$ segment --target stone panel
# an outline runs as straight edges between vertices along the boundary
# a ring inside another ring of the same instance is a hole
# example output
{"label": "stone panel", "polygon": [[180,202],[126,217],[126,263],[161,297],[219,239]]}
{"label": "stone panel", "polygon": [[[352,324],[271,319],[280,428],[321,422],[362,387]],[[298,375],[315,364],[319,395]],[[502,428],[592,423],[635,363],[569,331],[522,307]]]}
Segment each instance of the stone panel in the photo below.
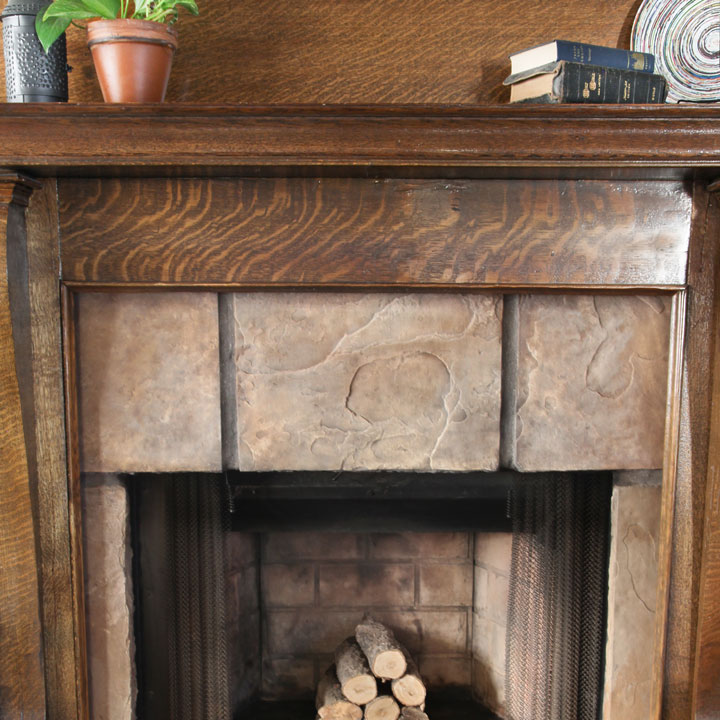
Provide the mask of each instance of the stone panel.
{"label": "stone panel", "polygon": [[475,562],[484,566],[506,574],[510,574],[512,551],[512,533],[492,532],[477,532],[475,536],[474,546]]}
{"label": "stone panel", "polygon": [[486,706],[502,718],[507,717],[505,707],[506,700],[505,693],[505,675],[490,668],[479,661],[473,661],[473,690],[476,697]]}
{"label": "stone panel", "polygon": [[430,687],[457,686],[468,688],[471,684],[471,659],[466,656],[437,656],[429,655],[420,659],[419,668],[421,675]]}
{"label": "stone panel", "polygon": [[401,560],[406,558],[439,559],[443,560],[456,559],[464,559],[468,557],[469,534],[465,533],[414,533],[379,533],[370,535],[370,555],[375,558]]}
{"label": "stone panel", "polygon": [[241,470],[330,470],[343,469],[490,470],[498,467],[501,339],[501,302],[497,296],[436,294],[408,295],[366,294],[254,293],[234,296],[235,346],[237,385],[238,464]]}
{"label": "stone panel", "polygon": [[264,561],[269,562],[288,562],[298,560],[309,560],[318,559],[325,560],[336,559],[340,560],[355,559],[362,559],[365,555],[365,537],[359,534],[343,533],[297,532],[277,532],[265,534],[264,539]]}
{"label": "stone panel", "polygon": [[291,698],[314,696],[316,686],[315,663],[314,659],[293,658],[291,659],[268,659],[263,662],[262,685],[262,694],[265,699],[276,700],[283,700]]}
{"label": "stone panel", "polygon": [[475,613],[473,619],[473,655],[475,659],[494,671],[504,675],[505,671],[506,645],[506,629],[503,625],[482,617]]}
{"label": "stone panel", "polygon": [[509,590],[509,578],[504,575],[480,566],[475,566],[475,610],[482,616],[502,625],[506,625]]}
{"label": "stone panel", "polygon": [[315,600],[315,565],[300,563],[291,565],[264,565],[262,572],[263,576],[263,590],[264,602],[269,606],[290,606],[294,607],[313,604]]}
{"label": "stone panel", "polygon": [[643,720],[650,716],[652,685],[652,662],[654,654],[655,607],[657,587],[657,551],[660,517],[661,487],[616,486],[613,492],[611,515],[612,519],[606,659],[605,694],[603,709],[603,720]]}
{"label": "stone panel", "polygon": [[520,297],[516,441],[515,466],[524,471],[593,469],[637,469],[661,467],[669,345],[670,299],[659,296],[562,296],[544,295]]}
{"label": "stone panel", "polygon": [[414,566],[409,564],[379,564],[357,563],[352,565],[338,564],[319,566],[319,602],[324,607],[330,606],[367,608],[381,606],[407,606],[413,604],[415,595]]}
{"label": "stone panel", "polygon": [[468,607],[472,604],[473,596],[473,565],[468,562],[463,564],[442,564],[424,565],[419,568],[419,600],[421,605],[434,606],[461,606]]}
{"label": "stone panel", "polygon": [[83,516],[88,660],[91,720],[131,720],[135,717],[134,710],[136,691],[134,655],[132,569],[132,556],[129,533],[129,508],[126,487],[113,475],[92,475],[84,479],[83,498]]}
{"label": "stone panel", "polygon": [[78,317],[77,349],[79,378],[81,463],[85,471],[137,472],[216,471],[221,469],[220,399],[217,295],[205,293],[81,294],[77,297]]}

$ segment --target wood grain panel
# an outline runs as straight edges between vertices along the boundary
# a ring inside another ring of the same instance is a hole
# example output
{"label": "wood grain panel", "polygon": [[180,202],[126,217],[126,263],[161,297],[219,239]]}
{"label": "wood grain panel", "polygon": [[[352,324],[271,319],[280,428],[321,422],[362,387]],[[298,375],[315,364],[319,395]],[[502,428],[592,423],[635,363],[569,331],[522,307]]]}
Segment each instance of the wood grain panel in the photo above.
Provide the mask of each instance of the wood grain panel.
{"label": "wood grain panel", "polygon": [[221,284],[458,286],[480,284],[677,285],[684,284],[691,202],[681,185],[673,182],[619,183],[544,181],[420,181],[348,179],[158,180],[66,180],[60,184],[60,217],[64,279],[69,283]]}
{"label": "wood grain panel", "polygon": [[[566,0],[551,0],[541,3],[483,0],[312,0],[268,3],[263,0],[245,0],[240,7],[229,0],[200,3],[201,14],[198,18],[183,17],[177,26],[181,37],[167,94],[168,100],[180,102],[282,103],[306,102],[345,103],[481,103],[506,101],[508,94],[501,81],[509,73],[508,53],[559,37],[622,47],[628,47],[629,25],[638,0],[586,0],[581,7]],[[76,103],[102,100],[83,31],[69,29],[69,64],[74,68],[69,77],[70,100]]]}
{"label": "wood grain panel", "polygon": [[[697,653],[695,665],[693,709],[696,720],[712,720],[720,716],[720,341],[720,293],[716,292],[714,298],[714,315],[712,325],[712,374],[711,408],[707,462],[707,482],[704,520],[697,632]],[[720,243],[720,194],[711,195],[706,242],[716,250]],[[720,282],[720,262],[714,266],[715,288]]]}
{"label": "wood grain panel", "polygon": [[712,108],[697,106],[653,106],[575,105],[495,106],[466,108],[425,106],[399,107],[264,107],[160,105],[117,106],[113,105],[77,106],[58,104],[18,105],[5,105],[0,114],[0,165],[46,173],[156,176],[163,173],[185,176],[208,175],[329,173],[338,168],[361,176],[401,169],[405,177],[415,172],[422,177],[463,177],[492,168],[501,175],[514,168],[534,168],[547,174],[553,168],[572,168],[578,174],[601,170],[612,180],[612,169],[627,168],[642,178],[649,168],[720,167],[720,114]]}
{"label": "wood grain panel", "polygon": [[0,616],[0,717],[40,720],[45,717],[45,697],[41,627],[38,588],[38,566],[29,470],[19,386],[16,367],[31,362],[26,347],[21,345],[21,355],[16,356],[11,319],[8,282],[8,244],[25,244],[24,211],[32,186],[12,176],[0,177],[0,426],[3,430],[0,434],[0,597],[3,601]]}
{"label": "wood grain panel", "polygon": [[70,561],[72,569],[73,595],[74,651],[74,673],[77,707],[77,720],[89,720],[89,695],[87,649],[87,631],[86,624],[82,520],[82,492],[79,453],[79,431],[76,338],[76,326],[77,318],[74,294],[64,285],[61,291],[61,311],[63,339],[63,353],[65,420],[67,439],[68,496],[70,543]]}
{"label": "wood grain panel", "polygon": [[60,319],[59,274],[59,248],[56,181],[48,180],[32,196],[27,214],[27,243],[32,364],[35,409],[34,418],[35,443],[37,458],[37,497],[39,541],[41,564],[40,573],[48,714],[50,718],[72,718],[77,716],[75,681],[74,628],[68,509]]}
{"label": "wood grain panel", "polygon": [[668,364],[668,381],[664,439],[661,509],[657,554],[658,577],[655,612],[655,647],[653,655],[652,685],[650,697],[651,709],[649,716],[650,720],[660,720],[663,712],[664,666],[667,644],[667,618],[669,603],[671,568],[673,549],[673,528],[675,513],[675,497],[678,478],[679,441],[681,416],[681,392],[685,354],[685,334],[687,310],[687,292],[681,291],[673,297]]}
{"label": "wood grain panel", "polygon": [[672,543],[672,567],[668,613],[668,627],[663,706],[663,717],[667,720],[683,720],[691,718],[691,711],[700,567],[711,396],[709,392],[713,343],[713,320],[716,273],[720,267],[720,246],[713,234],[714,201],[702,181],[696,181],[693,190],[693,213],[688,264],[688,302],[687,331],[680,417],[677,482],[675,496],[675,514]]}

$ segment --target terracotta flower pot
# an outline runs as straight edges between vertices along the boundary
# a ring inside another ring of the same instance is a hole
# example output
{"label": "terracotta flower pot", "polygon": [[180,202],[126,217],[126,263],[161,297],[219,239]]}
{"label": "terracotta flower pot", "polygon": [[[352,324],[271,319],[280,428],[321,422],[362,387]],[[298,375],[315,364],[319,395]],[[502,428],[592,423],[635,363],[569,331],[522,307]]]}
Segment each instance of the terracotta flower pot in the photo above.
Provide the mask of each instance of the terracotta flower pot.
{"label": "terracotta flower pot", "polygon": [[173,57],[177,44],[177,33],[169,26],[159,23],[134,19],[95,20],[88,24],[88,43],[96,69],[104,100],[115,103],[141,103],[160,102],[164,100]]}

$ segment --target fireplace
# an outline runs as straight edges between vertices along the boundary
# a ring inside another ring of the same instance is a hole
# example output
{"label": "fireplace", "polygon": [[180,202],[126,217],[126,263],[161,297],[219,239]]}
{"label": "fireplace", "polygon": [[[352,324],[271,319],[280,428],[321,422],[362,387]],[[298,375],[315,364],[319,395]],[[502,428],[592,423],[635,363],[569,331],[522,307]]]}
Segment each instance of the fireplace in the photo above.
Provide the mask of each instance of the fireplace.
{"label": "fireplace", "polygon": [[86,581],[89,624],[91,706],[131,716],[159,716],[152,702],[166,703],[157,689],[179,682],[161,671],[168,642],[155,639],[167,594],[167,569],[175,560],[157,549],[166,547],[167,484],[185,481],[216,488],[214,506],[231,507],[222,541],[227,563],[220,575],[229,597],[223,617],[214,620],[228,641],[228,712],[251,712],[255,700],[295,702],[267,717],[293,717],[313,711],[305,703],[337,644],[369,609],[388,622],[419,658],[420,669],[441,702],[431,717],[442,718],[449,688],[452,718],[466,702],[466,717],[480,717],[476,700],[503,717],[509,716],[506,698],[508,595],[512,580],[510,507],[516,485],[556,473],[576,483],[612,483],[609,586],[603,588],[604,626],[604,718],[643,717],[650,695],[650,653],[642,650],[653,627],[660,488],[656,468],[661,467],[670,312],[664,296],[303,293],[81,294],[77,312],[82,465],[85,472]]}

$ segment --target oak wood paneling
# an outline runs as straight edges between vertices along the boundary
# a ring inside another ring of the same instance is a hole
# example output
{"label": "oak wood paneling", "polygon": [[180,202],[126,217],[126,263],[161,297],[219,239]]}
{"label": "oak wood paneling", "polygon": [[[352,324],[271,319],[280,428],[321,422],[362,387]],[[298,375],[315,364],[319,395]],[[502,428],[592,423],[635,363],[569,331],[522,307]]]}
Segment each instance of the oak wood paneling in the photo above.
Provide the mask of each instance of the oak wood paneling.
{"label": "oak wood paneling", "polygon": [[[720,294],[716,291],[714,298],[714,312],[711,337],[715,343],[711,343],[712,357],[712,384],[708,383],[708,387],[712,388],[711,395],[706,489],[699,599],[697,618],[697,652],[695,666],[693,708],[696,720],[714,720],[720,712],[720,341]],[[720,195],[716,194],[711,197],[706,242],[716,249],[720,243]],[[715,263],[715,288],[720,282],[720,263]]]}
{"label": "oak wood paneling", "polygon": [[674,182],[616,183],[551,181],[431,181],[345,179],[155,180],[64,180],[60,185],[60,218],[64,280],[69,283],[222,284],[264,285],[455,286],[479,284],[564,285],[680,285],[684,283],[691,203],[682,185]]}
{"label": "oak wood paneling", "polygon": [[82,492],[79,453],[79,432],[76,339],[76,324],[77,320],[74,294],[63,285],[61,293],[61,313],[63,341],[65,421],[67,438],[68,498],[70,542],[70,561],[72,569],[73,594],[74,652],[74,668],[77,709],[77,720],[89,720],[89,696],[84,571],[82,523]]}
{"label": "oak wood paneling", "polygon": [[370,175],[401,167],[404,174],[426,173],[420,177],[458,177],[490,168],[503,175],[518,167],[547,173],[556,168],[570,168],[581,174],[602,170],[612,179],[611,169],[625,168],[643,178],[650,168],[663,168],[720,167],[720,114],[712,108],[693,106],[536,105],[532,106],[444,107],[272,107],[132,105],[77,106],[47,103],[34,105],[12,104],[3,106],[0,115],[0,165],[46,173],[126,175],[184,174],[190,176],[217,174],[231,175],[260,173],[327,172],[339,167],[345,172]]}
{"label": "oak wood paneling", "polygon": [[[45,696],[41,626],[38,590],[38,565],[28,455],[26,451],[24,422],[29,425],[27,409],[33,407],[26,397],[24,418],[17,370],[30,363],[30,350],[25,337],[27,328],[19,324],[14,328],[19,337],[17,357],[11,322],[8,276],[8,245],[13,245],[12,251],[24,253],[25,235],[24,211],[32,186],[13,176],[0,177],[0,426],[3,430],[0,434],[0,597],[2,604],[0,615],[0,717],[39,720],[45,717]],[[13,272],[13,280],[21,284],[27,281]]]}
{"label": "oak wood paneling", "polygon": [[[167,94],[168,100],[181,102],[286,103],[300,102],[349,103],[387,102],[404,103],[482,103],[506,101],[509,93],[501,81],[509,72],[508,53],[560,37],[628,48],[630,23],[638,0],[585,0],[581,7],[569,0],[537,2],[478,0],[308,0],[301,2],[267,2],[263,0],[246,0],[239,5],[228,0],[199,3],[201,14],[196,19],[184,14],[177,26],[181,38]],[[69,76],[70,100],[77,103],[102,100],[83,32],[70,27],[68,60],[73,69]]]}
{"label": "oak wood paneling", "polygon": [[32,368],[35,409],[34,426],[37,463],[37,484],[38,530],[41,564],[40,573],[48,714],[50,718],[73,718],[78,713],[76,700],[73,608],[68,509],[61,343],[59,273],[59,247],[56,181],[46,180],[42,188],[33,193],[27,213],[27,240]]}

